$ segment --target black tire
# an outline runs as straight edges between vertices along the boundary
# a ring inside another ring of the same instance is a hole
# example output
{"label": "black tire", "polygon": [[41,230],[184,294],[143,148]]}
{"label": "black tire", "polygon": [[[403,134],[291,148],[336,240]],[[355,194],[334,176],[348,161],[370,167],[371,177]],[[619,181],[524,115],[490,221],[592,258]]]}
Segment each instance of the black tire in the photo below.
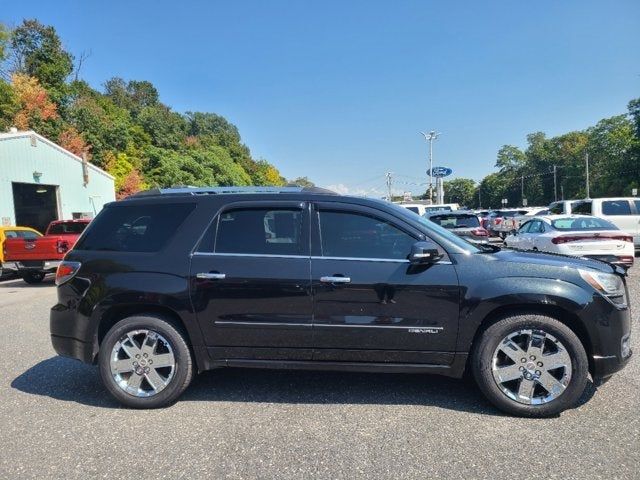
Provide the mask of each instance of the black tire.
{"label": "black tire", "polygon": [[27,272],[22,275],[22,277],[25,282],[29,284],[37,284],[42,282],[45,277],[45,273],[41,272]]}
{"label": "black tire", "polygon": [[[577,403],[585,389],[588,381],[588,358],[584,347],[574,332],[561,322],[549,316],[533,314],[524,314],[506,317],[488,327],[480,336],[473,348],[471,363],[474,377],[480,389],[487,399],[498,408],[513,415],[525,417],[547,417],[556,415],[565,410],[574,407]],[[571,377],[563,392],[549,402],[536,405],[524,404],[508,397],[500,388],[493,375],[493,361],[494,353],[503,339],[516,332],[527,329],[544,332],[556,338],[565,348],[571,361]]]}
{"label": "black tire", "polygon": [[[174,403],[189,385],[194,375],[192,354],[188,344],[186,335],[168,319],[151,314],[146,314],[125,318],[114,325],[108,332],[101,343],[98,360],[100,374],[103,384],[107,389],[119,402],[128,407],[140,409],[165,407]],[[165,388],[152,396],[144,397],[139,397],[126,392],[119,386],[111,373],[110,357],[116,343],[126,334],[132,331],[141,329],[156,332],[166,339],[169,343],[175,359],[175,370],[171,379]]]}

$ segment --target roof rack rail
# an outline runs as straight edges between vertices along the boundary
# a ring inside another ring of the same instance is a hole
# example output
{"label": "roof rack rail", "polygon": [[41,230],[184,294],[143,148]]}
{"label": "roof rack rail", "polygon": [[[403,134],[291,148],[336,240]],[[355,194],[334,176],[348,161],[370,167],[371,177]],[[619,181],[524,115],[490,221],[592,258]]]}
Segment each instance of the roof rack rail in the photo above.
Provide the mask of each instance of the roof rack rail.
{"label": "roof rack rail", "polygon": [[210,187],[176,186],[168,188],[156,188],[136,193],[127,198],[134,198],[154,196],[179,195],[209,195],[232,194],[261,194],[268,193],[272,194],[297,193],[330,194],[335,195],[333,191],[317,187],[311,187],[289,186],[281,187],[259,186],[244,186]]}

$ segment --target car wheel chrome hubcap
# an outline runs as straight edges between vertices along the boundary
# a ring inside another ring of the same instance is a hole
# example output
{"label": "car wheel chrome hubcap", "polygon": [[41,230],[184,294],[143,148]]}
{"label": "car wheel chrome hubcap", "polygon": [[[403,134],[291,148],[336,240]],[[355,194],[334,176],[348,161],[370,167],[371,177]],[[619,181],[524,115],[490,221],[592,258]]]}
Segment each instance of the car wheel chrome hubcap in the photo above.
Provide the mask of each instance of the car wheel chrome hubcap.
{"label": "car wheel chrome hubcap", "polygon": [[522,404],[531,405],[538,405],[547,403],[556,399],[563,393],[571,381],[572,369],[572,364],[570,356],[564,345],[552,335],[541,330],[529,329],[524,329],[512,333],[503,339],[495,350],[492,361],[492,372],[494,380],[499,388],[508,398]]}
{"label": "car wheel chrome hubcap", "polygon": [[129,331],[117,341],[112,350],[110,360],[110,371],[115,382],[122,390],[135,397],[149,397],[157,394],[163,390],[171,381],[175,372],[176,363],[174,354],[170,344],[165,337],[154,331],[143,329]]}

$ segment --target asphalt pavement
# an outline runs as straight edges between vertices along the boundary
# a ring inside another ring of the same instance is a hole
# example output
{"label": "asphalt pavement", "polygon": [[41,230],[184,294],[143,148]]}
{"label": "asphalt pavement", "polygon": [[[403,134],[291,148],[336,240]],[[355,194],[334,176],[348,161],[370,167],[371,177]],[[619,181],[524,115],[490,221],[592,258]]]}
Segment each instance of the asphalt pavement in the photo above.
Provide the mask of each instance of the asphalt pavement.
{"label": "asphalt pavement", "polygon": [[[552,419],[520,419],[503,415],[489,404],[471,383],[433,376],[289,371],[223,370],[200,374],[178,403],[164,410],[139,411],[122,408],[102,388],[96,368],[56,356],[49,342],[48,310],[56,301],[52,278],[35,287],[18,280],[0,281],[0,338],[2,342],[2,372],[0,376],[0,479],[27,478],[211,478],[320,478],[324,479],[383,478],[497,478],[640,479],[640,364],[635,357],[627,368],[598,389],[590,385],[578,407]],[[633,349],[640,354],[637,313],[640,309],[640,264],[631,270],[629,281],[634,321]]]}

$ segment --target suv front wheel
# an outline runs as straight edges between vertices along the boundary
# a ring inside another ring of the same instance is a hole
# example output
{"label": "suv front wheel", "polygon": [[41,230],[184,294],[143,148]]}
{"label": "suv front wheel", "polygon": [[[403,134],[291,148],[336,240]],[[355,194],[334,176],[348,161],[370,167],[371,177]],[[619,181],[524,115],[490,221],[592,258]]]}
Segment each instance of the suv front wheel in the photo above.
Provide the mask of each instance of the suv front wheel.
{"label": "suv front wheel", "polygon": [[472,361],[474,377],[484,395],[496,406],[506,412],[525,417],[545,417],[555,415],[576,405],[586,386],[588,373],[588,360],[584,347],[574,332],[558,320],[544,315],[526,314],[504,318],[492,325],[483,332],[473,351]]}
{"label": "suv front wheel", "polygon": [[193,364],[191,354],[184,335],[171,323],[161,317],[146,315],[125,318],[114,325],[107,333],[101,345],[99,355],[99,370],[104,385],[117,400],[126,406],[134,408],[156,408],[171,404],[181,395],[188,386],[193,376]]}

